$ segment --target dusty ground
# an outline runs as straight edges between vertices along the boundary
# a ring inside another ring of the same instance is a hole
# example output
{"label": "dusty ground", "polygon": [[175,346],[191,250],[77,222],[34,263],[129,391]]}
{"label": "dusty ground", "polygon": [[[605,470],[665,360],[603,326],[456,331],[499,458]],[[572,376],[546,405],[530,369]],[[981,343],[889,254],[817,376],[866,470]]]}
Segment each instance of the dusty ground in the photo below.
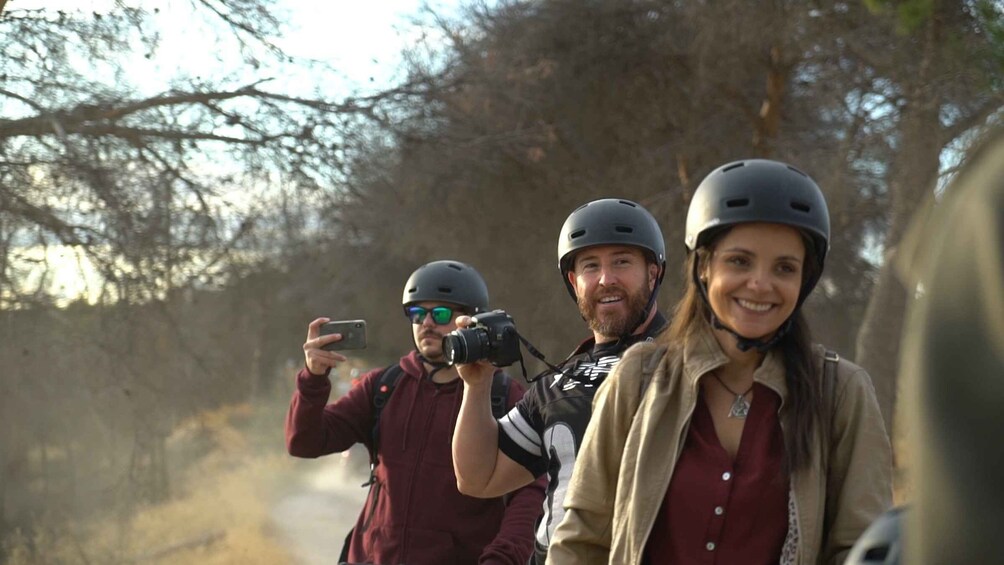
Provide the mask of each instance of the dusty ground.
{"label": "dusty ground", "polygon": [[175,447],[209,443],[215,446],[183,471],[172,476],[172,497],[163,503],[139,507],[126,515],[107,512],[89,519],[79,519],[33,535],[19,535],[2,541],[7,565],[26,565],[119,563],[169,565],[232,565],[307,565],[336,563],[345,537],[362,507],[367,491],[359,485],[365,481],[368,462],[364,447],[353,448],[347,457],[339,454],[312,460],[295,459],[283,450],[281,414],[265,414],[260,425],[247,425],[247,419],[258,418],[245,407],[223,409],[200,417],[200,424],[187,431],[181,429],[172,441]]}
{"label": "dusty ground", "polygon": [[298,462],[295,467],[303,471],[302,487],[282,496],[271,509],[270,518],[277,538],[281,539],[293,563],[297,565],[327,565],[335,562],[341,551],[345,536],[354,524],[365,499],[367,490],[360,486],[367,478],[357,458],[365,458],[365,451],[353,451],[349,457],[338,454],[311,461]]}

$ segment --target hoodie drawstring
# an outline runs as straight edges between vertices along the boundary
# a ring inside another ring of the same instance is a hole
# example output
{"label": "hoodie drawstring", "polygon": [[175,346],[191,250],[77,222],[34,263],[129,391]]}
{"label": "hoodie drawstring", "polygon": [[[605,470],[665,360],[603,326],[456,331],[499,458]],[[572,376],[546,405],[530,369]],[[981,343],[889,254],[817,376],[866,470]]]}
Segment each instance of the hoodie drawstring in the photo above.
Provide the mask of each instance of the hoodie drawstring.
{"label": "hoodie drawstring", "polygon": [[455,395],[452,412],[449,441],[451,445],[457,422],[459,415],[460,407],[464,391],[464,384],[462,381],[457,387],[457,392]]}
{"label": "hoodie drawstring", "polygon": [[[404,434],[401,451],[406,451],[411,427],[411,422],[417,400],[421,392],[412,395],[404,430]],[[420,382],[418,386],[422,386]]]}

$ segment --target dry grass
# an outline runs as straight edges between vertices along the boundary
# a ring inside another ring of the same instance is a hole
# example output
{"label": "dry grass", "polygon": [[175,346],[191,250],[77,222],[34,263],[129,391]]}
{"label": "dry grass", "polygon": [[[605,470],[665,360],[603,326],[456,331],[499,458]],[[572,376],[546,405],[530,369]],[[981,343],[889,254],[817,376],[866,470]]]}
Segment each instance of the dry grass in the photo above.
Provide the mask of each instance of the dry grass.
{"label": "dry grass", "polygon": [[175,497],[166,503],[143,508],[129,516],[92,522],[78,520],[57,532],[41,533],[30,539],[20,535],[7,542],[8,563],[12,565],[33,565],[63,563],[99,564],[110,563],[155,563],[159,565],[222,564],[274,565],[291,562],[291,558],[270,530],[269,511],[274,501],[286,488],[291,470],[290,459],[277,448],[260,452],[249,432],[255,417],[246,406],[226,408],[200,417],[195,426],[201,433],[192,435],[193,422],[184,423],[170,441],[177,444],[193,441],[192,436],[204,443],[209,436],[212,446],[198,462],[188,466],[182,474],[173,478]]}
{"label": "dry grass", "polygon": [[200,476],[194,477],[189,495],[175,501],[142,511],[131,522],[133,555],[147,555],[168,549],[175,545],[206,540],[211,542],[172,552],[157,560],[164,565],[193,563],[216,564],[232,563],[269,564],[290,562],[288,557],[268,532],[269,512],[275,478],[287,469],[277,457],[245,460],[235,467],[227,458],[212,456],[192,472]]}

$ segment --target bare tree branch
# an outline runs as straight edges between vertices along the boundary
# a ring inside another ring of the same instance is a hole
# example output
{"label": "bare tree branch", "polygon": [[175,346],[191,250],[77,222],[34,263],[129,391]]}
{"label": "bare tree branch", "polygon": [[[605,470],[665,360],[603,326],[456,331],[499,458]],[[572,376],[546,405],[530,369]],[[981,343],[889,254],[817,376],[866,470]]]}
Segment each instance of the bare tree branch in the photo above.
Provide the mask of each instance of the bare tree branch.
{"label": "bare tree branch", "polygon": [[969,112],[961,118],[942,130],[940,137],[942,146],[946,145],[956,139],[964,133],[983,124],[994,115],[1001,111],[1004,106],[1004,92],[990,97],[977,107]]}

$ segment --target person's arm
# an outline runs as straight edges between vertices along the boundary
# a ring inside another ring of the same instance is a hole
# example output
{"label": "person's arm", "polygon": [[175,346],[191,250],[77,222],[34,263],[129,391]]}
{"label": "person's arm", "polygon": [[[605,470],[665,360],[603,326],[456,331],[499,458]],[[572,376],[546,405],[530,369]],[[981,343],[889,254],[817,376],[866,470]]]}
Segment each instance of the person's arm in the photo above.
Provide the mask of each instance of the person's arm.
{"label": "person's arm", "polygon": [[827,479],[826,498],[827,521],[830,525],[821,555],[825,564],[842,564],[851,547],[869,525],[892,505],[892,475],[891,448],[870,377],[864,370],[850,363],[840,362],[845,375],[839,375],[835,401],[836,409],[830,455],[831,462]]}
{"label": "person's arm", "polygon": [[[526,565],[534,551],[534,526],[543,509],[543,503],[546,495],[547,475],[541,475],[536,481],[516,490],[508,497],[503,520],[498,533],[490,544],[486,546],[479,559],[480,565]],[[523,387],[514,381],[510,387],[507,406],[511,409],[523,395]]]}
{"label": "person's arm", "polygon": [[296,375],[296,385],[286,417],[285,429],[287,452],[296,457],[313,458],[346,450],[357,442],[369,445],[372,426],[372,400],[370,396],[372,381],[380,373],[379,369],[365,375],[342,397],[330,404],[326,404],[332,387],[328,376],[313,375],[305,367]]}
{"label": "person's arm", "polygon": [[547,565],[607,564],[609,558],[615,500],[621,460],[628,433],[638,406],[640,389],[639,383],[646,347],[636,346],[629,350],[599,388],[593,402],[593,412],[578,453],[567,493],[564,500],[565,515],[556,529],[548,551]]}
{"label": "person's arm", "polygon": [[542,513],[544,500],[546,496],[547,476],[543,475],[536,480],[527,485],[516,490],[509,496],[503,520],[498,533],[491,543],[485,547],[478,564],[509,565],[526,565],[534,551],[534,530],[537,520]]}
{"label": "person's arm", "polygon": [[368,441],[368,430],[372,425],[371,381],[380,371],[373,371],[364,376],[346,395],[332,404],[327,404],[332,389],[328,374],[337,363],[346,360],[341,354],[320,349],[325,344],[342,339],[338,334],[319,336],[319,328],[328,318],[318,318],[309,324],[307,339],[304,344],[305,366],[296,376],[296,385],[286,417],[285,430],[287,451],[293,456],[312,458],[344,450],[356,443]]}
{"label": "person's arm", "polygon": [[501,452],[499,448],[499,426],[491,411],[491,386],[494,367],[484,361],[473,364],[458,366],[458,371],[464,382],[463,398],[452,442],[453,461],[458,490],[465,495],[486,498],[501,496],[531,483],[535,476],[524,467]]}

